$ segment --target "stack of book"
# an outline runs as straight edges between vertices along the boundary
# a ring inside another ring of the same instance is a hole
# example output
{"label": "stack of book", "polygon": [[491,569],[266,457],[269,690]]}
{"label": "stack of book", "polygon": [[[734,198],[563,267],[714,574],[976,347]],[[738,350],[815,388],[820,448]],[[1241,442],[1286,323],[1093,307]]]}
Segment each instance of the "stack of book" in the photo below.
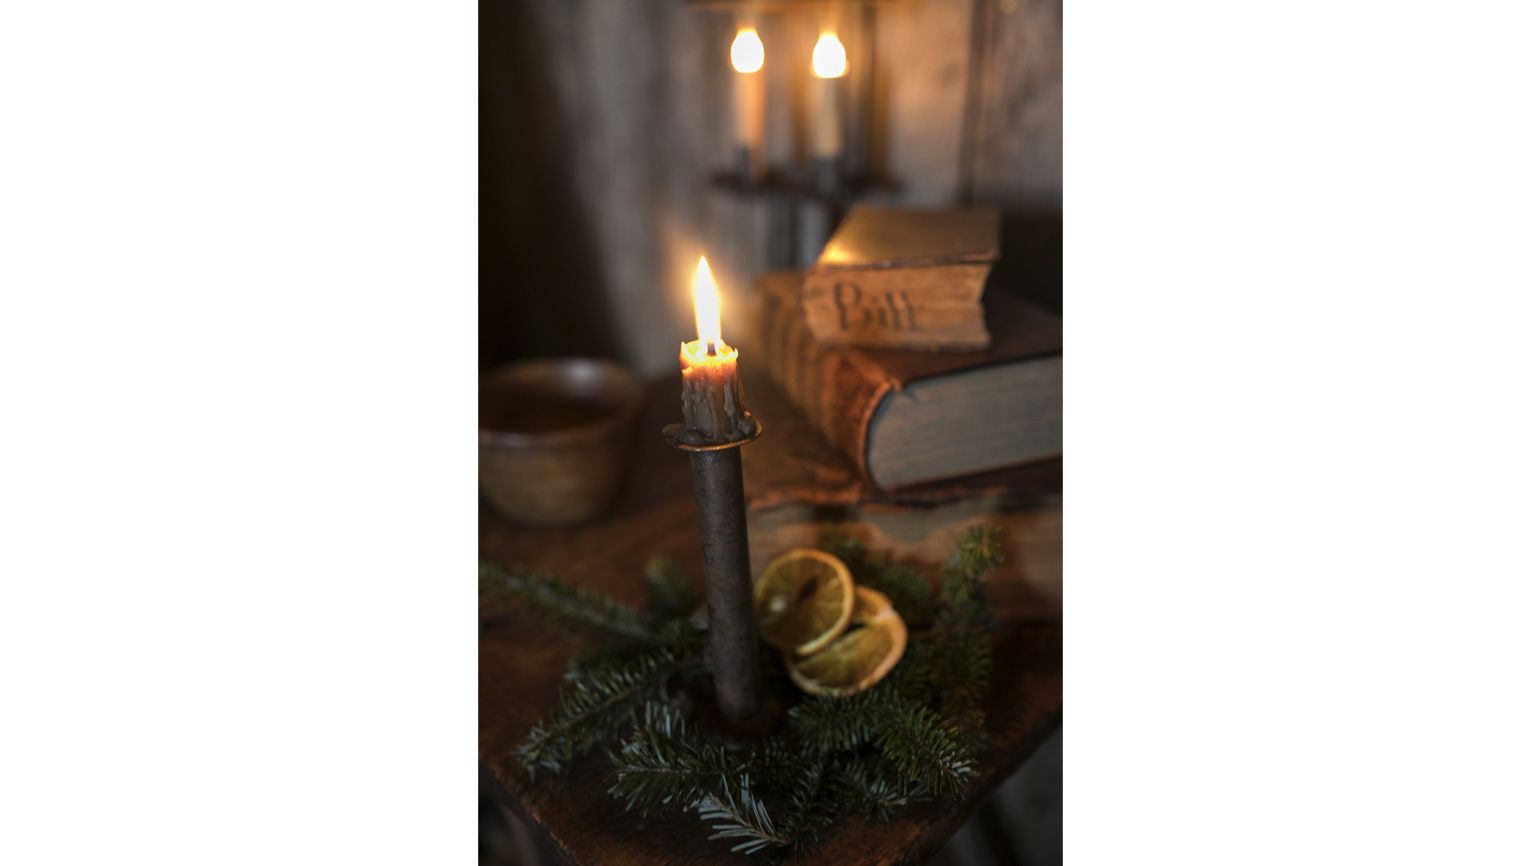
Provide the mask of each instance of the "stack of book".
{"label": "stack of book", "polygon": [[[1004,525],[1011,544],[1033,546],[1032,559],[1055,558],[1060,538],[1059,502],[1062,411],[1062,332],[1059,318],[998,289],[983,290],[995,252],[996,214],[961,211],[916,213],[856,209],[831,240],[818,265],[808,272],[773,272],[759,279],[764,370],[773,384],[750,378],[747,390],[768,434],[745,453],[746,492],[751,508],[792,513],[781,521],[790,528],[822,515],[918,538],[940,550],[951,532],[979,519]],[[1058,574],[1037,576],[1047,608],[1057,605]]]}

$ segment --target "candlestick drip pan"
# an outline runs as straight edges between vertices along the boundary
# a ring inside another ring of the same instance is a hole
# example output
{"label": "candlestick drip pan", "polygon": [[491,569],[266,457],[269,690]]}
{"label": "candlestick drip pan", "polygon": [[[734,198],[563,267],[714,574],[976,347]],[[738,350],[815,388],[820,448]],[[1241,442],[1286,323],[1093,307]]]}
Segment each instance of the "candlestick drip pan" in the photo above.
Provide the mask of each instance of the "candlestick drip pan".
{"label": "candlestick drip pan", "polygon": [[693,452],[706,451],[714,451],[740,447],[757,439],[763,432],[763,428],[759,421],[750,413],[745,412],[744,417],[753,424],[750,432],[738,438],[722,442],[712,442],[687,428],[681,421],[670,424],[662,428],[662,434],[669,443],[679,449]]}

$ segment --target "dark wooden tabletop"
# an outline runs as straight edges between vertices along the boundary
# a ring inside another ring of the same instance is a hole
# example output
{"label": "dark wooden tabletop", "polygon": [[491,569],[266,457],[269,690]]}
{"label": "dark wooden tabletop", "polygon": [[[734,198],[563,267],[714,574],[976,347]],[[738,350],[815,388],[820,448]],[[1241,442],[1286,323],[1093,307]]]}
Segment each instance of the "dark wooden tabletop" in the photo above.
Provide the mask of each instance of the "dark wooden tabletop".
{"label": "dark wooden tabletop", "polygon": [[[601,755],[582,760],[560,777],[547,773],[532,781],[511,754],[532,725],[552,707],[567,663],[581,647],[550,626],[516,608],[484,610],[480,647],[480,759],[499,783],[506,805],[547,835],[550,849],[576,864],[690,864],[771,862],[771,857],[732,855],[723,841],[708,841],[706,827],[692,814],[640,817],[606,794],[609,767]],[[609,516],[581,527],[540,530],[511,524],[483,506],[480,535],[481,555],[497,563],[527,565],[640,605],[644,597],[643,566],[654,554],[672,558],[700,587],[700,556],[688,456],[667,446],[656,432],[678,414],[677,392],[664,382],[655,387],[637,446],[637,462],[622,502]],[[991,744],[980,762],[981,772],[959,804],[913,806],[889,826],[850,816],[827,832],[818,846],[787,863],[909,864],[921,862],[947,840],[974,808],[1058,726],[1061,710],[1061,630],[1055,611],[1045,608],[1039,591],[1027,615],[1003,617],[994,639],[995,675],[986,707]],[[1042,543],[1016,551],[1018,556],[1042,561],[1007,563],[1006,569],[1057,579],[1059,566],[1057,547]],[[755,529],[774,523],[774,516],[750,514],[750,543],[770,544],[775,536]],[[1059,527],[1056,503],[1033,526]],[[989,592],[1010,596],[1009,580]]]}

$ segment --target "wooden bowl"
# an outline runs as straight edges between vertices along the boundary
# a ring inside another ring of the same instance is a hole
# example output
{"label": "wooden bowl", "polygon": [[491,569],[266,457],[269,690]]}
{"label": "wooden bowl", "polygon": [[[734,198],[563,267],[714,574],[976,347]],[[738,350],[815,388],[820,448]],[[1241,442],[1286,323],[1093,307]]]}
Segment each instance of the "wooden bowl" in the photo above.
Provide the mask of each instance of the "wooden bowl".
{"label": "wooden bowl", "polygon": [[500,367],[482,376],[480,391],[480,486],[485,496],[505,517],[531,525],[558,526],[577,523],[596,517],[614,503],[622,489],[632,456],[644,397],[643,385],[629,369],[613,361],[584,358],[564,358],[519,362]]}

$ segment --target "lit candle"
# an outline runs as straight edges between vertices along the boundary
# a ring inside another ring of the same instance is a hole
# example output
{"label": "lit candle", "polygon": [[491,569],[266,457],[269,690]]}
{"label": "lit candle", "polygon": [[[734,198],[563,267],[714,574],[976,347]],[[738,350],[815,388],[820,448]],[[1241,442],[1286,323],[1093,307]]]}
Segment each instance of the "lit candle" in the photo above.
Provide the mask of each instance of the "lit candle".
{"label": "lit candle", "polygon": [[706,260],[703,255],[699,261],[694,280],[693,292],[698,339],[680,344],[680,360],[683,381],[682,404],[685,428],[712,442],[726,442],[740,438],[753,430],[753,423],[744,410],[742,386],[737,373],[738,352],[721,339],[717,289]]}
{"label": "lit candle", "polygon": [[842,133],[838,100],[839,81],[848,70],[845,48],[834,33],[823,32],[815,45],[812,57],[812,70],[816,78],[814,88],[814,113],[811,134],[811,153],[817,159],[834,159],[839,156],[842,146]]}
{"label": "lit candle", "polygon": [[733,125],[736,145],[744,157],[748,174],[756,178],[762,175],[764,167],[763,150],[765,102],[764,47],[754,27],[747,27],[739,30],[730,48],[730,59],[734,72]]}

